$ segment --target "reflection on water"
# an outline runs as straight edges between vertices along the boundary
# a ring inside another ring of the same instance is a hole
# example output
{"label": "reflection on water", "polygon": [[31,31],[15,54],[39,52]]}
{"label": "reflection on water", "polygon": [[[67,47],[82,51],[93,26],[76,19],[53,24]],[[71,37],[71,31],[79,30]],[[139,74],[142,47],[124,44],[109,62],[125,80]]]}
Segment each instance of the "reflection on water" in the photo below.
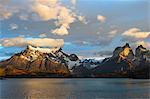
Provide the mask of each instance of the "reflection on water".
{"label": "reflection on water", "polygon": [[149,92],[150,87],[150,83],[149,80],[143,80],[123,79],[76,79],[38,79],[32,78],[34,79],[12,79],[0,80],[0,99],[47,99],[88,99],[111,98],[116,99],[131,98],[142,98],[140,99],[146,98],[150,98]]}

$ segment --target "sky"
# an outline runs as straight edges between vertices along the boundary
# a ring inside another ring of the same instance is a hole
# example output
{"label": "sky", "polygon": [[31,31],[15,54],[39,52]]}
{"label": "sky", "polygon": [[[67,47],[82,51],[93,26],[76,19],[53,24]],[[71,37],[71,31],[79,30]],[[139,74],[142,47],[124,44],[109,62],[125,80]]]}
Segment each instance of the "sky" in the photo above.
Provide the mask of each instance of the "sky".
{"label": "sky", "polygon": [[70,53],[74,53],[79,56],[86,57],[101,57],[110,56],[113,50],[118,46],[122,46],[126,43],[130,43],[130,45],[134,50],[137,46],[141,44],[148,49],[150,49],[150,0],[0,0],[0,60],[7,58],[16,53],[26,48],[27,45],[30,45],[42,47],[62,47],[65,52]]}

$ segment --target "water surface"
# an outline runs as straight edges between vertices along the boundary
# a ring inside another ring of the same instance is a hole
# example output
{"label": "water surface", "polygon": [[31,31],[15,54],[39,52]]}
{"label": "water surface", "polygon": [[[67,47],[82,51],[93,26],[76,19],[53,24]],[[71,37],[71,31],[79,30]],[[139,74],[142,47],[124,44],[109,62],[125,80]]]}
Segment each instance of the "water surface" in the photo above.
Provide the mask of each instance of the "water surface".
{"label": "water surface", "polygon": [[140,99],[149,99],[150,97],[149,93],[150,91],[150,80],[145,80],[125,79],[113,79],[95,78],[91,78],[65,79],[56,79],[46,78],[42,79],[36,78],[26,78],[20,79],[14,78],[12,79],[0,80],[0,99],[105,99],[103,98],[110,99],[127,99],[131,98]]}

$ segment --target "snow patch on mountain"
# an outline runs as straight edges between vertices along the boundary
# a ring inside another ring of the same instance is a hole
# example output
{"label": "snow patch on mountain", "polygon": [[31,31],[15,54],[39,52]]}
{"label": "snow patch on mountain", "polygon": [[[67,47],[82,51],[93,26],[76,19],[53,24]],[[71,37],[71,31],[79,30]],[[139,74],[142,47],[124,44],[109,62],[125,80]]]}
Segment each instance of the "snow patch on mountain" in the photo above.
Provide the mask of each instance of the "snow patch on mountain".
{"label": "snow patch on mountain", "polygon": [[51,48],[46,48],[34,47],[30,45],[28,45],[28,48],[31,50],[38,51],[42,53],[53,53],[57,51],[58,50],[59,50],[58,46],[57,48],[53,48],[49,49]]}

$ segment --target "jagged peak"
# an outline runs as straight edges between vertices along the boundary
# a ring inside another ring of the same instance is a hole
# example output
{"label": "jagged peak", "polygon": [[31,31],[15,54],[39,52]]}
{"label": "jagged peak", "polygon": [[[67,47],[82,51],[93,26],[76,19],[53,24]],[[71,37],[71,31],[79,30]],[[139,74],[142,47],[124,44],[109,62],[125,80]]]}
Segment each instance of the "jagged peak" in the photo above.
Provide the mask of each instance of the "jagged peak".
{"label": "jagged peak", "polygon": [[141,57],[142,56],[143,58],[143,55],[146,55],[144,54],[149,53],[149,50],[148,50],[144,47],[141,45],[140,45],[136,48],[135,53],[136,58],[137,57]]}
{"label": "jagged peak", "polygon": [[119,62],[121,61],[119,60],[123,60],[127,58],[129,59],[133,59],[134,55],[132,50],[129,44],[130,43],[126,43],[123,47],[118,47],[113,51],[113,55],[112,58],[119,57],[118,63]]}
{"label": "jagged peak", "polygon": [[143,51],[147,51],[148,50],[144,47],[142,46],[144,45],[140,45],[135,49],[139,49]]}
{"label": "jagged peak", "polygon": [[117,52],[118,54],[122,51],[127,48],[131,48],[130,47],[129,43],[127,43],[122,47],[120,46],[116,47],[114,51],[112,52],[115,53]]}
{"label": "jagged peak", "polygon": [[130,47],[129,43],[127,43],[122,47],[124,48],[128,47],[129,49]]}

